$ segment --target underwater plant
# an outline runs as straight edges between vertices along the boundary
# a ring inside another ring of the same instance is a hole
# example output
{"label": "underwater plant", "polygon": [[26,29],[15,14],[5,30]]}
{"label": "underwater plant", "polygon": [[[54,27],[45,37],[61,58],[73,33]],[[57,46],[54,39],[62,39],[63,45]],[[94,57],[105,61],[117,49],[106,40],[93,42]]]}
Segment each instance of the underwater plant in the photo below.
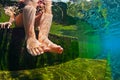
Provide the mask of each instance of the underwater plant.
{"label": "underwater plant", "polygon": [[[70,2],[67,3],[67,14],[70,16],[80,18],[78,19],[83,20],[93,25],[93,29],[94,28],[98,30],[101,30],[107,27],[109,23],[107,19],[108,14],[106,13],[108,12],[106,8],[104,6],[103,8],[102,1],[100,0],[93,0],[91,1],[83,0],[78,3]],[[101,25],[98,25],[99,24]]]}
{"label": "underwater plant", "polygon": [[87,12],[94,8],[98,7],[97,3],[98,4],[102,4],[101,3],[97,1],[96,3],[96,1],[90,2],[86,1],[82,1],[79,3],[73,3],[69,2],[67,3],[68,9],[67,10],[67,14],[74,17],[79,17],[80,19],[85,18],[88,16],[89,16],[91,15]]}

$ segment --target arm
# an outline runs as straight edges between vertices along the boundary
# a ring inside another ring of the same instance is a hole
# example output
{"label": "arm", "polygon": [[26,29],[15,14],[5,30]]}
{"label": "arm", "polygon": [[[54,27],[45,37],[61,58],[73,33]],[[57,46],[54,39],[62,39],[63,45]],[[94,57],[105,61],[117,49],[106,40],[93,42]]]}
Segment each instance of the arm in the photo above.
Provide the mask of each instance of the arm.
{"label": "arm", "polygon": [[14,22],[14,18],[12,17],[11,16],[8,22],[6,22],[0,23],[0,28],[7,28],[5,27],[9,28],[11,28],[9,27],[13,24],[11,23]]}
{"label": "arm", "polygon": [[15,15],[14,17],[14,12],[9,8],[11,7],[8,7],[3,10],[5,10],[5,14],[9,16],[10,16],[10,17],[9,21],[1,23],[0,24],[0,28],[7,28],[5,27],[9,28],[11,26],[15,19],[14,20]]}
{"label": "arm", "polygon": [[9,22],[11,23],[14,22],[15,18],[14,20],[15,16],[14,13],[15,15],[15,13],[13,9],[11,8],[13,7],[9,7],[4,9],[5,10],[5,14],[9,16],[10,16]]}

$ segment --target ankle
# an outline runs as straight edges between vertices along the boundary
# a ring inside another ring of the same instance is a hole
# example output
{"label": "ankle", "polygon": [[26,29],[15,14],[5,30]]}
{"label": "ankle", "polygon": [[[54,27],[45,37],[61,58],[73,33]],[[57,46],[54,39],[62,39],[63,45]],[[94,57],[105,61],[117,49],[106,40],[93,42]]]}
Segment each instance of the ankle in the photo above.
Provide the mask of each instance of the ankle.
{"label": "ankle", "polygon": [[42,40],[48,37],[46,34],[42,33],[39,32],[38,39],[41,39]]}
{"label": "ankle", "polygon": [[26,35],[25,40],[32,39],[36,39],[36,37],[34,36],[27,36]]}
{"label": "ankle", "polygon": [[44,42],[47,38],[46,36],[42,35],[43,36],[39,36],[38,39],[40,42]]}
{"label": "ankle", "polygon": [[35,32],[31,30],[32,31],[26,31],[26,38],[36,38]]}

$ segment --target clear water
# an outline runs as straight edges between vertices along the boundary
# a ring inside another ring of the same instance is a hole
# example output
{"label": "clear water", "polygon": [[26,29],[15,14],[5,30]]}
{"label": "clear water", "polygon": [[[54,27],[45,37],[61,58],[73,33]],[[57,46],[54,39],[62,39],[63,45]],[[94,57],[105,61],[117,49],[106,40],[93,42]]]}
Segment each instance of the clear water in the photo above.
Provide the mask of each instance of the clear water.
{"label": "clear water", "polygon": [[97,0],[95,1],[99,1],[103,4],[97,9],[92,11],[96,11],[96,10],[100,11],[104,9],[106,9],[107,13],[106,11],[107,16],[103,18],[100,17],[99,14],[95,14],[91,16],[93,17],[86,19],[87,22],[91,24],[96,28],[98,29],[98,30],[101,34],[102,42],[101,44],[103,45],[102,50],[102,52],[100,56],[96,58],[102,58],[109,57],[112,73],[113,80],[120,80],[120,0]]}
{"label": "clear water", "polygon": [[[74,17],[78,17],[85,21],[91,25],[93,25],[92,26],[94,30],[92,31],[88,29],[88,30],[82,33],[85,33],[85,35],[78,37],[80,38],[80,42],[83,42],[81,43],[80,44],[80,49],[81,53],[85,53],[88,55],[81,55],[84,57],[91,56],[88,54],[93,53],[100,53],[100,55],[94,58],[101,59],[107,58],[109,60],[112,72],[112,79],[115,80],[120,80],[120,0],[70,0],[70,1],[77,2],[77,1],[81,3],[82,2],[86,1],[87,2],[86,5],[92,7],[88,10],[81,10],[80,13],[85,15],[83,16],[79,16],[79,11],[76,13]],[[69,0],[52,0],[55,1],[67,1]],[[97,7],[95,7],[94,3],[97,2]],[[97,35],[93,36],[93,35],[91,36],[94,32]],[[90,6],[89,4],[90,2]]]}
{"label": "clear water", "polygon": [[[76,17],[78,17],[85,21],[91,25],[92,25],[93,29],[94,29],[93,31],[88,29],[85,35],[83,36],[87,36],[87,40],[86,37],[80,37],[80,42],[88,44],[92,44],[92,47],[88,45],[81,45],[80,43],[81,50],[80,48],[80,53],[84,53],[88,54],[83,57],[85,57],[90,56],[89,54],[97,52],[96,53],[100,52],[100,55],[95,58],[103,59],[106,58],[109,60],[111,68],[112,74],[112,79],[115,80],[120,80],[120,0],[72,0],[70,1],[77,2],[81,3],[85,1],[88,3],[83,3],[87,6],[88,6],[92,7],[88,10],[84,10],[83,8],[80,12],[78,9],[78,13],[83,13],[84,15],[84,17],[82,17],[76,14],[76,16],[74,15]],[[99,35],[100,36],[94,37],[90,35],[92,32],[96,32],[94,33]],[[97,46],[98,44],[101,49],[96,49]],[[84,49],[85,46],[89,48]],[[97,4],[97,7],[95,7],[95,4]],[[84,38],[83,42],[81,39],[83,39]],[[95,3],[96,2],[98,3]],[[94,44],[96,45],[93,45]]]}

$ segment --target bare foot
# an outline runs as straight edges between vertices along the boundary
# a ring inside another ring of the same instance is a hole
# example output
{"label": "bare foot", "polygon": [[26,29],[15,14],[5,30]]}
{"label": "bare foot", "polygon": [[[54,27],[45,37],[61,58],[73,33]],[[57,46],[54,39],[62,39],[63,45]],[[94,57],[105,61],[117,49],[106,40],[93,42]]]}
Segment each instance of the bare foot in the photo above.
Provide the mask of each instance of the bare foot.
{"label": "bare foot", "polygon": [[55,53],[62,54],[63,50],[63,48],[61,46],[57,45],[51,41],[47,38],[45,39],[41,42],[40,38],[39,40],[44,46],[44,51],[46,52],[50,52]]}
{"label": "bare foot", "polygon": [[31,55],[36,56],[44,53],[43,48],[42,50],[43,45],[42,47],[41,44],[37,39],[30,37],[32,38],[27,38],[26,42],[27,44],[27,50]]}

